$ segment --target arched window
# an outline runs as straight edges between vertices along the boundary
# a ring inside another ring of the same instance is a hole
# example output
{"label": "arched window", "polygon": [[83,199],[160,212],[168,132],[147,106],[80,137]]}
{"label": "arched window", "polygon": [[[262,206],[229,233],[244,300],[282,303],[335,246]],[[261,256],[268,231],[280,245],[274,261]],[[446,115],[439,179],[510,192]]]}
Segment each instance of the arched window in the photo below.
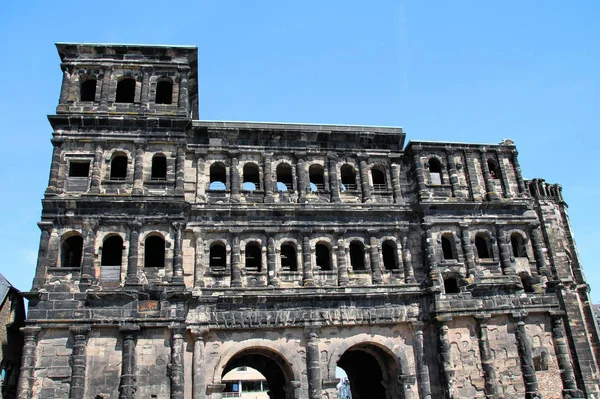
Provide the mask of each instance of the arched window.
{"label": "arched window", "polygon": [[476,238],[475,239],[475,244],[477,251],[478,257],[481,259],[487,259],[491,258],[491,251],[490,244],[488,236],[487,236],[483,234],[477,234]]}
{"label": "arched window", "polygon": [[354,169],[350,164],[346,164],[342,166],[340,171],[342,187],[342,191],[357,191],[356,174]]}
{"label": "arched window", "polygon": [[212,244],[210,248],[210,261],[209,259],[211,269],[216,270],[221,270],[225,269],[226,265],[226,246],[222,243],[218,242]]}
{"label": "arched window", "polygon": [[209,190],[222,191],[226,190],[226,169],[224,164],[220,162],[214,162],[210,168],[210,179]]}
{"label": "arched window", "polygon": [[351,242],[349,247],[350,253],[350,262],[353,270],[365,270],[365,261],[364,246],[361,241],[356,240]]}
{"label": "arched window", "polygon": [[441,239],[441,243],[443,252],[443,257],[445,260],[449,260],[456,259],[456,255],[454,245],[452,244],[453,240],[453,238],[451,234],[444,234]]}
{"label": "arched window", "polygon": [[106,238],[103,243],[102,250],[101,262],[101,266],[121,266],[122,262],[123,244],[122,236],[114,235]]}
{"label": "arched window", "polygon": [[371,173],[373,184],[373,190],[376,191],[383,191],[387,189],[385,173],[381,167],[374,167],[372,168],[371,169]]}
{"label": "arched window", "polygon": [[77,268],[81,266],[82,255],[83,245],[83,238],[79,235],[73,235],[62,240],[61,251],[61,261],[60,266],[63,267],[73,268]]}
{"label": "arched window", "polygon": [[172,104],[172,100],[173,84],[171,78],[161,78],[157,83],[156,88],[155,104]]}
{"label": "arched window", "polygon": [[514,257],[527,257],[527,252],[525,247],[523,238],[520,234],[516,233],[512,233],[514,234],[511,234],[511,245]]}
{"label": "arched window", "polygon": [[297,261],[296,248],[294,244],[290,243],[286,243],[281,245],[281,249],[280,253],[281,259],[281,264],[282,270],[287,271],[293,271],[293,272],[297,271]]}
{"label": "arched window", "polygon": [[262,253],[260,245],[256,242],[252,242],[247,244],[245,248],[245,267],[247,271],[261,272],[262,268]]}
{"label": "arched window", "polygon": [[116,153],[112,158],[111,162],[110,173],[110,180],[125,180],[127,176],[127,166],[128,160],[126,155],[122,153]]}
{"label": "arched window", "polygon": [[454,277],[448,277],[444,279],[444,285],[445,293],[448,294],[453,294],[458,293],[460,292],[457,279]]}
{"label": "arched window", "polygon": [[500,176],[498,165],[495,160],[494,160],[490,158],[490,159],[487,160],[487,164],[489,169],[491,179],[498,179]]}
{"label": "arched window", "polygon": [[396,258],[397,254],[395,242],[388,240],[383,242],[382,247],[382,252],[384,267],[387,270],[392,270],[397,269],[397,263]]}
{"label": "arched window", "polygon": [[259,169],[257,165],[253,163],[246,163],[243,168],[243,183],[242,188],[245,190],[252,191],[259,190],[260,186]]}
{"label": "arched window", "polygon": [[440,161],[436,158],[434,157],[429,159],[429,164],[430,184],[438,185],[443,183],[442,178],[442,170]]}
{"label": "arched window", "polygon": [[155,154],[152,159],[151,174],[151,180],[166,180],[167,170],[167,160],[165,154]]}
{"label": "arched window", "polygon": [[93,78],[87,78],[81,82],[80,91],[80,101],[84,102],[95,101],[96,89],[97,80]]}
{"label": "arched window", "polygon": [[156,267],[161,268],[165,266],[165,240],[159,236],[153,235],[146,238],[144,246],[145,248],[144,267]]}
{"label": "arched window", "polygon": [[533,359],[535,372],[536,371],[545,371],[549,370],[549,356],[547,351],[541,351],[538,355],[534,355]]}
{"label": "arched window", "polygon": [[327,271],[331,271],[331,263],[329,247],[325,244],[321,243],[317,243],[315,248],[316,260],[317,267],[318,267],[322,270]]}
{"label": "arched window", "polygon": [[126,77],[119,81],[117,85],[116,96],[116,103],[134,103],[136,83],[134,78]]}
{"label": "arched window", "polygon": [[276,170],[277,180],[277,191],[293,191],[293,182],[292,167],[287,163],[283,162],[278,165]]}
{"label": "arched window", "polygon": [[312,164],[309,169],[309,174],[310,188],[311,192],[324,191],[324,170],[322,165],[318,164]]}

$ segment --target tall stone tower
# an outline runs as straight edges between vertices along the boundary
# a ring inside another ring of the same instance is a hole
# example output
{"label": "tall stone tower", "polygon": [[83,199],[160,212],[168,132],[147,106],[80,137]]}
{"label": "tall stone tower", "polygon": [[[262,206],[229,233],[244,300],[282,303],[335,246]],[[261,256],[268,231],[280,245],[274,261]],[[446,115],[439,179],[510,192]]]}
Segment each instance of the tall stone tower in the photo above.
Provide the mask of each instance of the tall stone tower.
{"label": "tall stone tower", "polygon": [[508,139],[497,145],[412,141],[405,146],[403,129],[386,127],[199,121],[197,106],[197,49],[193,47],[58,43],[64,77],[56,115],[51,115],[53,152],[49,183],[43,202],[39,257],[30,299],[18,398],[121,398],[219,399],[238,395],[222,378],[231,369],[249,365],[264,374],[274,399],[336,399],[336,367],[346,370],[354,399],[511,398],[600,398],[598,377],[599,337],[560,186],[522,178],[514,144]]}

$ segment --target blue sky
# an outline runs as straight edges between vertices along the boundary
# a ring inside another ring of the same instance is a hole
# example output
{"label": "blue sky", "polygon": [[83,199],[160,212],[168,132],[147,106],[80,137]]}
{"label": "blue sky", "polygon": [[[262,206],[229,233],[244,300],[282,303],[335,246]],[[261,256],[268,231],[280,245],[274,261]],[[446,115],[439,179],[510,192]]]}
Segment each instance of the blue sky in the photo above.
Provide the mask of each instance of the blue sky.
{"label": "blue sky", "polygon": [[0,126],[4,143],[0,148],[1,208],[0,251],[3,255],[0,270],[18,289],[29,290],[33,276],[39,237],[40,200],[47,183],[51,152],[51,128],[45,116],[55,111],[61,82],[60,62],[53,43],[63,41],[169,44],[196,44],[199,48],[200,119],[238,120],[403,126],[409,139],[499,143],[504,138],[515,139],[524,175],[562,184],[584,268],[596,303],[600,302],[600,272],[595,251],[600,240],[600,215],[592,209],[600,195],[598,158],[600,114],[600,2],[594,1],[433,1],[321,1],[181,1],[169,3],[148,0],[95,5],[43,1],[5,2],[0,17],[0,43],[3,54],[0,66]]}

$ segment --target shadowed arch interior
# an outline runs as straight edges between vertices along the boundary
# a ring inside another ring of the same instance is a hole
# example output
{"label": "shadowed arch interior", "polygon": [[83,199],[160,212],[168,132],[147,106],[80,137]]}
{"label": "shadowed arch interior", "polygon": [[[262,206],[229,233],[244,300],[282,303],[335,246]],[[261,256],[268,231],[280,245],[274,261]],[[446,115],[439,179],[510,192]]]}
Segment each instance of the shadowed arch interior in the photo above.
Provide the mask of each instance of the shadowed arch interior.
{"label": "shadowed arch interior", "polygon": [[288,399],[292,396],[286,396],[285,388],[292,379],[293,374],[288,364],[280,355],[273,351],[265,348],[251,348],[238,353],[228,361],[221,376],[221,378],[230,371],[236,368],[245,366],[253,368],[260,372],[266,379],[269,385],[270,393],[270,399]]}

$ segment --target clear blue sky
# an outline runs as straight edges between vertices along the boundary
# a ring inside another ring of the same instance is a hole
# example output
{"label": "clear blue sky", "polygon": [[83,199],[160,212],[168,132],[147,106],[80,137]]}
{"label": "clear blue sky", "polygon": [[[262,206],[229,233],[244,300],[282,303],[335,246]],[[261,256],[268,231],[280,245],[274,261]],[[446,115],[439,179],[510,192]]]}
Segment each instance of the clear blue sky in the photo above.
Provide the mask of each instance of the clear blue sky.
{"label": "clear blue sky", "polygon": [[563,184],[579,249],[595,303],[600,302],[600,270],[595,251],[600,243],[598,200],[600,194],[598,157],[600,116],[600,2],[594,0],[570,2],[545,0],[533,1],[432,1],[402,0],[354,1],[348,0],[260,1],[193,1],[161,2],[149,0],[91,4],[42,1],[4,2],[0,16],[0,77],[0,124],[3,140],[0,149],[1,202],[0,215],[0,270],[18,289],[30,289],[39,240],[40,199],[47,184],[51,152],[51,128],[45,116],[55,111],[61,82],[60,60],[52,43],[66,41],[168,44],[196,44],[199,48],[200,119],[238,120],[403,126],[409,139],[499,143],[504,138],[514,138],[520,153],[520,161],[525,177],[541,177]]}

